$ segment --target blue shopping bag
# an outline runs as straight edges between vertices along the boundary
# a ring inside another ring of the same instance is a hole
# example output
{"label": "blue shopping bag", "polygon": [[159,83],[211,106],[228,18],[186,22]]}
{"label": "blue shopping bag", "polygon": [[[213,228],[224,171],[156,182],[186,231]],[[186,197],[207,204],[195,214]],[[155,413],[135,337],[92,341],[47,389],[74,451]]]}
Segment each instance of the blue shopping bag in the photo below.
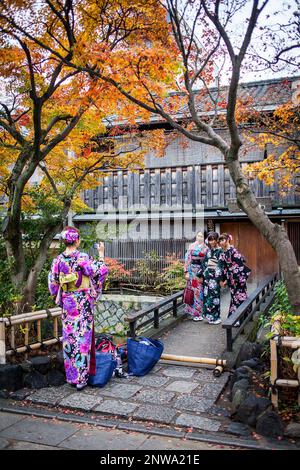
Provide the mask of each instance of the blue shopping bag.
{"label": "blue shopping bag", "polygon": [[97,387],[104,387],[108,382],[110,380],[117,365],[117,361],[116,360],[111,353],[96,352],[96,375],[90,375],[88,380],[88,384]]}
{"label": "blue shopping bag", "polygon": [[149,338],[141,337],[134,338],[128,338],[127,341],[128,367],[128,373],[133,375],[140,376],[144,376],[153,368],[160,358],[163,351],[164,347],[163,343],[161,341]]}

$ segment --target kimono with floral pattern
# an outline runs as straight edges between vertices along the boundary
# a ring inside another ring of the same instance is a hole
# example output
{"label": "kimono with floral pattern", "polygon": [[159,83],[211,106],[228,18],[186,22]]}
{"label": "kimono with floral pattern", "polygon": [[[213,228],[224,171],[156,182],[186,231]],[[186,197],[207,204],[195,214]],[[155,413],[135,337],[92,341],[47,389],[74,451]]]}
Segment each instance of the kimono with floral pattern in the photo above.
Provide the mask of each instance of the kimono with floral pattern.
{"label": "kimono with floral pattern", "polygon": [[217,247],[208,249],[208,250],[201,267],[197,275],[199,277],[203,277],[204,281],[204,291],[204,299],[203,314],[204,318],[210,321],[214,321],[220,319],[220,282],[222,278],[222,271],[221,267],[219,263],[219,259],[222,252],[221,248]]}
{"label": "kimono with floral pattern", "polygon": [[187,252],[185,258],[185,271],[187,271],[189,275],[188,287],[190,287],[194,292],[194,301],[193,305],[186,305],[185,309],[186,313],[194,317],[202,316],[203,312],[203,284],[197,276],[199,270],[204,259],[208,249],[204,243],[200,245],[194,243]]}
{"label": "kimono with floral pattern", "polygon": [[228,317],[232,314],[247,298],[247,285],[246,283],[251,271],[245,264],[245,258],[235,247],[231,246],[231,247],[224,251],[223,252],[220,257],[220,262],[222,269],[224,277],[227,281],[227,283],[231,293],[231,300]]}
{"label": "kimono with floral pattern", "polygon": [[[63,309],[62,317],[63,335],[63,347],[64,363],[67,382],[74,384],[83,384],[87,383],[89,373],[95,373],[95,353],[93,319],[93,312],[94,302],[100,297],[103,283],[108,272],[106,265],[102,261],[95,260],[85,253],[77,250],[70,254],[62,253],[54,259],[52,265],[48,280],[49,292],[54,296],[58,296],[61,290],[61,305]],[[85,279],[85,288],[80,288],[82,277]],[[72,291],[67,289],[71,285],[67,283],[73,283]]]}

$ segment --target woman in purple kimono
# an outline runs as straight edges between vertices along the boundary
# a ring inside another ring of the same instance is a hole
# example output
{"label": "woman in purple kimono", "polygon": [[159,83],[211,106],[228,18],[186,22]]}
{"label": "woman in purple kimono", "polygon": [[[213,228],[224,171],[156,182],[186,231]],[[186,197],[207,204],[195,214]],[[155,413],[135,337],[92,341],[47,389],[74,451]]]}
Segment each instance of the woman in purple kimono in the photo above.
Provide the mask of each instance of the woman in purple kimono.
{"label": "woman in purple kimono", "polygon": [[[227,284],[230,290],[231,296],[231,301],[228,316],[232,315],[235,311],[247,298],[247,280],[252,270],[246,266],[244,256],[231,244],[232,240],[232,236],[226,233],[222,233],[219,238],[219,243],[223,251],[220,256],[219,260],[223,276],[223,282],[221,282],[221,286],[223,287]],[[234,325],[239,327],[239,321]]]}
{"label": "woman in purple kimono", "polygon": [[56,303],[62,307],[63,343],[64,364],[67,382],[76,386],[79,391],[87,385],[89,374],[95,374],[95,352],[94,329],[93,312],[94,302],[100,298],[103,283],[108,272],[107,267],[104,262],[104,243],[100,244],[98,249],[99,255],[99,260],[95,260],[85,253],[78,250],[80,239],[79,231],[74,227],[66,227],[60,235],[66,246],[66,250],[53,260],[48,282],[51,295],[56,296]]}

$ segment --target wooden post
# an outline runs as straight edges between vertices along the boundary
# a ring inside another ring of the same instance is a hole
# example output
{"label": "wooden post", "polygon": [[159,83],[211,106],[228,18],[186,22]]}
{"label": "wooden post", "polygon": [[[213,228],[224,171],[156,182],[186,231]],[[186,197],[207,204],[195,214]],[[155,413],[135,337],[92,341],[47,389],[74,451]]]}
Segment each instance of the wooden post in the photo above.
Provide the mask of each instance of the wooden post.
{"label": "wooden post", "polygon": [[177,299],[176,297],[173,301],[173,317],[177,317]]}
{"label": "wooden post", "polygon": [[11,326],[11,345],[12,349],[15,349],[15,327],[13,326]]}
{"label": "wooden post", "polygon": [[232,328],[227,328],[226,331],[227,348],[227,351],[231,352],[233,350],[232,345],[233,345],[232,336]]}
{"label": "wooden post", "polygon": [[[29,342],[29,324],[27,321],[25,324],[25,346],[28,346]],[[28,358],[28,354],[26,352],[25,356],[26,360]]]}
{"label": "wooden post", "polygon": [[154,328],[159,328],[159,309],[155,309],[154,312]]}
{"label": "wooden post", "polygon": [[56,316],[53,320],[53,332],[54,338],[58,338],[58,319]]}
{"label": "wooden post", "polygon": [[271,356],[270,360],[271,364],[271,378],[270,376],[271,383],[271,387],[272,397],[271,395],[272,400],[271,401],[275,408],[278,408],[278,392],[276,388],[275,389],[275,384],[277,377],[278,372],[277,359],[277,345],[275,340],[270,340],[270,344]]}
{"label": "wooden post", "polygon": [[38,342],[41,342],[41,320],[38,320],[37,323],[37,336]]}
{"label": "wooden post", "polygon": [[136,325],[136,321],[133,321],[132,323],[131,321],[129,325],[130,329],[129,333],[130,337],[134,339],[136,335],[135,332]]}
{"label": "wooden post", "polygon": [[5,364],[6,362],[6,352],[5,335],[5,323],[4,321],[0,319],[0,364]]}

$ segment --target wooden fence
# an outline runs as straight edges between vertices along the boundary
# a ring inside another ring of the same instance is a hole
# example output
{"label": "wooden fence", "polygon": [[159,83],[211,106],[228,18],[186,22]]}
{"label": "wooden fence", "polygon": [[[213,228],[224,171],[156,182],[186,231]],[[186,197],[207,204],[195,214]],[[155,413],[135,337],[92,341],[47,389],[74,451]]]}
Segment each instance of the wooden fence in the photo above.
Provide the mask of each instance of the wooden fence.
{"label": "wooden fence", "polygon": [[[105,204],[118,210],[125,210],[138,204],[152,210],[153,206],[163,205],[183,207],[187,205],[193,206],[202,205],[206,208],[226,208],[226,200],[236,197],[235,187],[229,173],[228,169],[224,163],[218,163],[164,168],[142,169],[133,172],[129,170],[109,171],[98,188],[91,190],[85,190],[83,196],[85,203],[95,210]],[[300,194],[293,190],[282,196],[279,191],[278,178],[277,176],[275,182],[268,186],[258,179],[251,180],[250,185],[256,197],[270,197],[276,205],[294,206],[300,203]],[[296,187],[300,179],[294,182]]]}
{"label": "wooden fence", "polygon": [[[162,273],[165,268],[169,265],[171,260],[181,260],[183,263],[186,250],[186,245],[190,243],[183,240],[172,240],[168,239],[154,240],[142,240],[115,240],[110,243],[105,243],[105,253],[107,257],[114,259],[123,265],[126,270],[131,274],[124,276],[120,276],[120,281],[126,281],[130,279],[131,282],[151,283],[156,278],[158,273]],[[145,262],[143,269],[139,264],[143,261]]]}

